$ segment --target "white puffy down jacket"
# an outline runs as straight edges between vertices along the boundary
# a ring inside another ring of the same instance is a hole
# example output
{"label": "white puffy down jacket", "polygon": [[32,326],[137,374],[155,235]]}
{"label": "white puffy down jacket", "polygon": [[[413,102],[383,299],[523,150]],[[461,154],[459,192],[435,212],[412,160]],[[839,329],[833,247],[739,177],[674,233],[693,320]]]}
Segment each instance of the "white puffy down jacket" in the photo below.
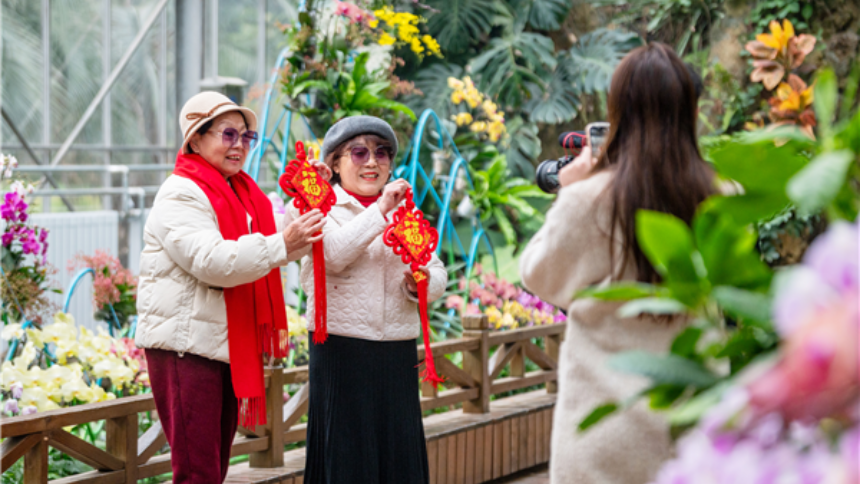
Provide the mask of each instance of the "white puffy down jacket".
{"label": "white puffy down jacket", "polygon": [[[420,321],[417,309],[417,299],[407,292],[403,272],[409,268],[382,240],[382,235],[389,223],[375,203],[366,208],[339,186],[334,186],[338,201],[329,213],[323,230],[326,271],[328,333],[370,340],[405,340],[417,338],[420,334]],[[309,246],[302,250],[301,284],[308,297],[308,321],[310,330],[314,329],[314,305],[313,272]],[[447,273],[443,264],[435,254],[427,266],[429,270],[428,301],[438,299],[444,292],[447,282]],[[297,211],[290,203],[288,213],[294,218],[298,216]]]}
{"label": "white puffy down jacket", "polygon": [[[237,241],[224,240],[220,232],[215,212],[204,192],[191,180],[172,174],[159,189],[144,230],[144,248],[141,255],[137,305],[139,317],[136,338],[137,347],[176,351],[181,354],[187,352],[211,359],[229,363],[226,310],[223,289],[255,281],[288,262],[285,244],[280,231],[268,237],[257,233],[240,237]],[[248,215],[249,227],[252,218]]]}

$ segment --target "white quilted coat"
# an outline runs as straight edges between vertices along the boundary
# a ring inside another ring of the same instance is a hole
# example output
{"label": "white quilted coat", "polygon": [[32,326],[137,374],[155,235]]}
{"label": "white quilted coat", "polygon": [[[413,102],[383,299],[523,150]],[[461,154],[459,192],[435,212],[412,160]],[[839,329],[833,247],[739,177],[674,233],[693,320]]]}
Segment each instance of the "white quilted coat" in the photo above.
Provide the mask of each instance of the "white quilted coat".
{"label": "white quilted coat", "polygon": [[[370,340],[405,340],[417,338],[420,334],[420,321],[417,309],[417,299],[406,290],[403,271],[409,268],[382,240],[382,235],[389,223],[375,203],[366,208],[339,186],[334,186],[338,201],[329,213],[323,230],[326,266],[328,333]],[[308,297],[308,321],[310,331],[314,329],[314,300],[312,260],[309,247],[302,250],[301,284]],[[429,271],[428,302],[437,299],[444,293],[447,281],[447,272],[435,253],[428,267]],[[293,218],[298,216],[297,210],[290,203],[289,212]]]}
{"label": "white quilted coat", "polygon": [[204,192],[191,180],[172,174],[159,190],[144,229],[144,248],[141,255],[137,305],[139,317],[135,343],[138,347],[170,350],[183,354],[187,352],[229,364],[226,309],[223,288],[252,282],[268,274],[271,270],[288,262],[285,244],[279,228],[277,233],[267,237],[257,233],[240,237],[237,241],[224,240],[219,230],[216,214]]}

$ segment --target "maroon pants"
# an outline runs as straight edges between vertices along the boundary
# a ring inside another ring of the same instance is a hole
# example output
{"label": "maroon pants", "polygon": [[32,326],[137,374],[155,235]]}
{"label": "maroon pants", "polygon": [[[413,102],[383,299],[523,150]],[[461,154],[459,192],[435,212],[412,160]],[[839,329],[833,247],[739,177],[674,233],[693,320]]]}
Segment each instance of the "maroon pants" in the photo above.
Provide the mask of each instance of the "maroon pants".
{"label": "maroon pants", "polygon": [[172,452],[171,459],[174,483],[209,484],[223,482],[228,471],[231,445],[238,425],[238,402],[234,393],[229,365],[188,353],[181,357],[175,352],[146,348],[145,352],[152,389],[159,417]]}

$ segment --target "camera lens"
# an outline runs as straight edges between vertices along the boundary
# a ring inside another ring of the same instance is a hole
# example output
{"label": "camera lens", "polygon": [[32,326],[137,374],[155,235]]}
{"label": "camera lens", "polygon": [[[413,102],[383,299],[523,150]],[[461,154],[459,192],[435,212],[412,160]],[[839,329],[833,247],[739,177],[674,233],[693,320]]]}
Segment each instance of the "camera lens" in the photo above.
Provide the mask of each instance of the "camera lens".
{"label": "camera lens", "polygon": [[536,183],[541,190],[547,193],[556,193],[559,188],[558,174],[559,164],[559,160],[546,160],[539,164],[536,170]]}

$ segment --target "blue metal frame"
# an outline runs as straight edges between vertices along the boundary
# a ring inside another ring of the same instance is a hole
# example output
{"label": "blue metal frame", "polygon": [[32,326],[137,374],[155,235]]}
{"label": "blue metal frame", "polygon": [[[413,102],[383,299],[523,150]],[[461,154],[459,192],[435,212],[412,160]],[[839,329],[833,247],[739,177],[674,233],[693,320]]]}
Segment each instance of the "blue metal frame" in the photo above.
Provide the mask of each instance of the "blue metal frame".
{"label": "blue metal frame", "polygon": [[[492,245],[482,225],[479,212],[474,215],[472,222],[472,237],[467,252],[453,225],[451,201],[455,186],[455,181],[462,171],[470,188],[474,188],[468,169],[468,163],[459,151],[450,134],[441,122],[437,114],[431,109],[427,109],[420,116],[411,142],[404,159],[408,163],[397,168],[394,173],[395,177],[407,179],[413,189],[413,197],[416,205],[420,207],[427,199],[427,194],[440,208],[440,213],[436,228],[439,234],[440,243],[437,247],[437,253],[441,252],[442,247],[446,242],[451,250],[458,247],[465,256],[467,280],[477,260],[479,245],[482,240],[493,259],[495,272],[498,273],[497,261]],[[447,178],[441,183],[442,197],[432,184],[437,177],[436,172],[427,173],[420,161],[420,151],[429,120],[433,121],[438,137],[438,149],[444,149],[447,141],[455,156]],[[417,185],[419,181],[424,183],[420,190]]]}
{"label": "blue metal frame", "polygon": [[[68,310],[72,296],[79,282],[87,275],[91,275],[95,278],[95,271],[90,268],[82,270],[75,275],[67,291],[63,306],[63,312],[68,314]],[[112,316],[112,321],[107,321],[110,336],[115,337],[115,330],[121,330],[121,326],[112,304],[108,303],[109,308]]]}

